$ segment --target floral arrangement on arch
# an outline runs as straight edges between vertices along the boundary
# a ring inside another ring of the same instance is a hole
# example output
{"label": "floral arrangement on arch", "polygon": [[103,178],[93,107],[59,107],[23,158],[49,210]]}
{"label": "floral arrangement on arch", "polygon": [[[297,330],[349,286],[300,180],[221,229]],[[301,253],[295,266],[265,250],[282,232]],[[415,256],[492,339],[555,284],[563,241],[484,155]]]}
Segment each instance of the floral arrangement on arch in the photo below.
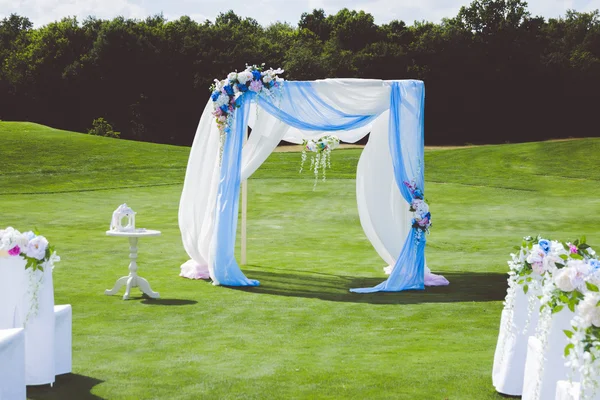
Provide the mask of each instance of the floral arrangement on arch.
{"label": "floral arrangement on arch", "polygon": [[300,174],[302,173],[307,157],[307,152],[314,153],[311,160],[310,170],[314,171],[315,178],[313,190],[315,190],[319,175],[319,171],[321,171],[323,181],[326,181],[326,168],[331,168],[331,151],[339,147],[340,141],[338,137],[334,135],[327,135],[321,137],[318,139],[303,140],[302,144],[303,148],[301,158]]}
{"label": "floral arrangement on arch", "polygon": [[405,181],[404,184],[410,192],[413,199],[410,205],[410,211],[413,212],[413,218],[411,222],[412,228],[416,229],[420,237],[421,233],[429,233],[429,230],[432,224],[431,219],[431,215],[428,204],[424,199],[423,191],[419,188],[418,188],[415,182],[411,182]]}
{"label": "floral arrangement on arch", "polygon": [[246,65],[246,69],[238,73],[237,71],[229,73],[226,79],[222,80],[215,79],[213,84],[210,88],[214,109],[213,113],[220,131],[222,141],[233,121],[233,115],[235,108],[239,108],[241,104],[241,96],[247,92],[253,92],[259,95],[269,96],[273,96],[283,87],[284,79],[279,77],[284,71],[281,68],[264,70],[264,63],[260,66],[253,65],[251,66]]}

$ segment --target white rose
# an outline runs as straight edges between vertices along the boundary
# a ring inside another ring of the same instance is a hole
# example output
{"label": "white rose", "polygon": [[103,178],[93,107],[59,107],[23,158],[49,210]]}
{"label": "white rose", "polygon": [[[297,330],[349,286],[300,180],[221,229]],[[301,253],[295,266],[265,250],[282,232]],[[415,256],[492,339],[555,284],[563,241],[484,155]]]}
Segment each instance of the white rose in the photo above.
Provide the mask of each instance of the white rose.
{"label": "white rose", "polygon": [[559,257],[553,254],[548,254],[543,260],[543,267],[545,271],[548,271],[553,272],[557,270],[556,262],[557,263],[561,264],[565,262]]}
{"label": "white rose", "polygon": [[568,268],[563,268],[556,273],[553,278],[555,285],[561,290],[567,292],[572,292],[575,288],[572,283],[570,275]]}
{"label": "white rose", "polygon": [[237,75],[239,75],[235,72],[232,72],[228,74],[227,79],[231,82],[237,79]]}
{"label": "white rose", "polygon": [[252,80],[252,73],[249,71],[245,71],[238,74],[237,75],[237,79],[241,84],[245,84],[250,80]]}
{"label": "white rose", "polygon": [[556,241],[551,241],[551,244],[549,253],[557,256],[564,255],[568,255],[569,253],[560,242]]}
{"label": "white rose", "polygon": [[264,75],[262,79],[264,83],[270,83],[273,79],[273,78],[267,75]]}
{"label": "white rose", "polygon": [[587,263],[582,260],[570,260],[567,264],[567,268],[569,271],[570,278],[573,286],[577,288],[585,288],[585,279],[590,272],[590,267]]}
{"label": "white rose", "polygon": [[4,232],[0,244],[0,249],[10,250],[20,243],[19,242],[23,240],[22,234],[17,230],[9,226]]}
{"label": "white rose", "polygon": [[417,212],[418,213],[422,215],[425,215],[429,210],[427,203],[425,201],[421,201],[418,205]]}
{"label": "white rose", "polygon": [[313,140],[309,140],[306,145],[306,148],[308,151],[315,152],[317,148],[316,144]]}
{"label": "white rose", "polygon": [[20,247],[18,248],[24,249],[28,246],[29,240],[27,236],[23,234],[16,236],[16,244]]}
{"label": "white rose", "polygon": [[218,108],[229,103],[229,96],[223,93],[221,93],[217,100],[215,102],[215,107]]}
{"label": "white rose", "polygon": [[38,236],[30,241],[26,249],[25,254],[29,257],[34,258],[38,260],[43,260],[45,256],[46,250],[48,246],[48,242],[46,238],[42,236]]}
{"label": "white rose", "polygon": [[593,325],[600,328],[600,308],[596,306],[600,300],[600,294],[596,292],[590,292],[586,293],[584,299],[579,303],[578,308],[578,312],[581,317],[587,325]]}

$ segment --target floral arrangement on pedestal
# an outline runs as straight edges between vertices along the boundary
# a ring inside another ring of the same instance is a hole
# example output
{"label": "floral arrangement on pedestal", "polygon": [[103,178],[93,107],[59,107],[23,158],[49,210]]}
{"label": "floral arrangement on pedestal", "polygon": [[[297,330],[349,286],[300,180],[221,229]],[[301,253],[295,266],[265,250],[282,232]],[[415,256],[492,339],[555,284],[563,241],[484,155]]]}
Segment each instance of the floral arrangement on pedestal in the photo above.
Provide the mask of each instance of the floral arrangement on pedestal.
{"label": "floral arrangement on pedestal", "polygon": [[310,170],[314,171],[315,179],[313,189],[314,191],[316,189],[316,185],[319,177],[319,171],[321,171],[323,181],[326,181],[326,168],[331,168],[331,151],[339,147],[340,141],[338,137],[334,135],[327,135],[315,140],[312,139],[308,140],[304,140],[302,145],[303,147],[301,158],[300,174],[302,171],[307,158],[307,152],[314,153],[311,160]]}
{"label": "floral arrangement on pedestal", "polygon": [[0,257],[22,257],[26,262],[25,268],[27,272],[30,281],[29,290],[31,297],[31,305],[24,323],[26,324],[30,317],[36,314],[38,309],[38,294],[40,286],[42,282],[43,274],[41,274],[36,278],[35,271],[44,271],[45,268],[53,268],[54,264],[60,261],[60,257],[56,255],[53,246],[50,246],[48,241],[45,237],[31,231],[22,233],[12,227],[8,227],[0,231]]}
{"label": "floral arrangement on pedestal", "polygon": [[251,66],[246,65],[246,69],[238,73],[237,71],[229,73],[226,79],[222,80],[215,79],[213,84],[210,88],[214,108],[213,115],[216,119],[217,124],[221,135],[221,151],[225,136],[232,125],[234,112],[235,108],[239,108],[241,104],[241,96],[248,92],[252,92],[264,96],[275,96],[279,90],[283,89],[284,79],[277,76],[285,71],[281,69],[272,69],[264,70],[264,63],[260,66],[253,65]]}
{"label": "floral arrangement on pedestal", "polygon": [[20,256],[27,261],[25,269],[30,268],[43,271],[45,266],[61,260],[56,254],[53,247],[49,245],[48,241],[45,237],[31,231],[22,233],[11,227],[0,231],[0,257],[5,256]]}

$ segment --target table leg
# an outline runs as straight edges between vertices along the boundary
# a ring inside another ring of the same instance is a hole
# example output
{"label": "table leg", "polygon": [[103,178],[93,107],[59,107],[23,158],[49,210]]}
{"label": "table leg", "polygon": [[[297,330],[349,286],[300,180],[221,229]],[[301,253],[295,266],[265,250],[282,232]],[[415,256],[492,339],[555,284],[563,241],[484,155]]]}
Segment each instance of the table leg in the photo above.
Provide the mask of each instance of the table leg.
{"label": "table leg", "polygon": [[105,295],[113,295],[117,293],[121,288],[122,286],[126,284],[129,277],[130,276],[123,276],[117,280],[112,290],[105,290]]}
{"label": "table leg", "polygon": [[131,289],[138,286],[142,292],[151,298],[159,298],[159,293],[152,290],[147,280],[137,275],[137,244],[138,238],[131,237],[129,238],[130,244],[130,252],[129,256],[130,260],[129,269],[129,275],[118,279],[113,289],[104,291],[106,295],[112,295],[117,293],[123,285],[126,285],[126,290],[123,296],[123,300],[126,300],[130,298]]}
{"label": "table leg", "polygon": [[130,296],[130,294],[131,288],[136,286],[136,277],[130,275],[127,280],[126,289],[126,290],[123,296],[123,300],[128,300]]}
{"label": "table leg", "polygon": [[143,278],[138,276],[137,279],[137,285],[140,289],[141,291],[147,295],[152,298],[159,298],[159,293],[157,292],[152,291],[152,290],[147,280]]}

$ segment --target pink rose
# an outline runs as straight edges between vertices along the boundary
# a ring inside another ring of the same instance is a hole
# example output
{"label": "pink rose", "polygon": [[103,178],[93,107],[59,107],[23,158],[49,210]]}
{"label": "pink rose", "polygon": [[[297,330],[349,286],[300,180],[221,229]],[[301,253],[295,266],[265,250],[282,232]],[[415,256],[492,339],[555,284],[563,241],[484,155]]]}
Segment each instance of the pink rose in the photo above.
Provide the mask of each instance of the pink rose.
{"label": "pink rose", "polygon": [[544,267],[542,262],[535,262],[531,264],[532,268],[533,271],[537,274],[542,275],[544,272]]}
{"label": "pink rose", "polygon": [[261,90],[263,86],[262,81],[258,80],[253,80],[250,85],[250,90],[254,92],[258,92]]}
{"label": "pink rose", "polygon": [[570,252],[573,254],[577,254],[578,250],[576,246],[572,244],[570,244],[569,249],[570,247]]}
{"label": "pink rose", "polygon": [[8,254],[11,256],[17,256],[19,255],[21,251],[19,246],[17,245],[8,251]]}

